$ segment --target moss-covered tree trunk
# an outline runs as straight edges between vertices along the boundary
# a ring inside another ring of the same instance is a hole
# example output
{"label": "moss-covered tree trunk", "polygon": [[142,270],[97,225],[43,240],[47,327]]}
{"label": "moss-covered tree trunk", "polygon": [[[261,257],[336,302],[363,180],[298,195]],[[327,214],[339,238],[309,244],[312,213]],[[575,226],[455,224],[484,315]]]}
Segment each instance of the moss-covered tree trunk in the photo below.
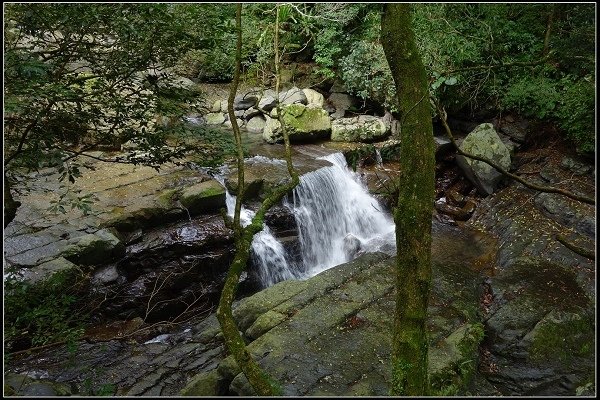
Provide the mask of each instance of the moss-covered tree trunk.
{"label": "moss-covered tree trunk", "polygon": [[[250,254],[252,242],[254,235],[262,230],[265,213],[300,182],[291,160],[291,151],[289,147],[289,138],[284,130],[286,162],[292,178],[289,183],[275,189],[262,203],[249,225],[245,227],[241,226],[240,215],[244,192],[244,161],[240,129],[236,121],[233,106],[235,96],[237,89],[241,67],[241,9],[242,5],[238,3],[236,13],[237,46],[236,51],[236,65],[228,102],[228,111],[234,133],[237,150],[238,166],[238,192],[233,221],[233,225],[235,245],[235,253],[233,261],[229,269],[221,295],[217,311],[217,315],[223,334],[224,342],[229,353],[233,355],[238,365],[258,395],[265,396],[272,396],[281,394],[281,388],[258,364],[252,357],[248,351],[233,316],[232,307],[240,277],[247,264]],[[277,23],[275,29],[279,29]]]}
{"label": "moss-covered tree trunk", "polygon": [[396,225],[397,257],[396,305],[392,354],[392,395],[426,395],[428,391],[427,359],[428,349],[425,325],[431,278],[431,226],[434,197],[434,170],[435,166],[431,108],[429,102],[426,74],[414,38],[409,4],[386,4],[384,8],[381,24],[382,30],[382,43],[396,86],[399,100],[401,121],[400,178],[398,204],[394,211],[394,218]]}

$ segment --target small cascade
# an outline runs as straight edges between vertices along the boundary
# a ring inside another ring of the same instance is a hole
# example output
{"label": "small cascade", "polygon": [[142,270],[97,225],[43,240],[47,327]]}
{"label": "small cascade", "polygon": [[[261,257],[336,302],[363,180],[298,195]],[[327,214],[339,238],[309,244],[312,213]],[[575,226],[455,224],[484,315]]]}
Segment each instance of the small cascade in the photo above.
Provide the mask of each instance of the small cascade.
{"label": "small cascade", "polygon": [[296,266],[304,277],[310,277],[334,266],[351,260],[359,251],[366,252],[389,250],[395,246],[394,224],[391,218],[385,213],[377,200],[369,194],[367,189],[361,182],[357,174],[350,170],[342,153],[336,153],[321,158],[331,162],[333,166],[320,169],[302,176],[300,184],[293,192],[292,201],[287,204],[294,214],[299,231],[302,259],[301,263]]}
{"label": "small cascade", "polygon": [[[252,244],[252,257],[255,264],[258,268],[258,274],[260,281],[265,288],[283,280],[296,279],[300,279],[301,275],[294,272],[287,260],[284,247],[274,236],[269,227],[265,224],[262,231],[254,236]],[[243,227],[250,224],[255,214],[254,211],[249,210],[242,205],[240,213],[240,221]],[[285,164],[285,160],[270,159],[263,156],[256,156],[246,160],[246,163],[262,163]],[[236,197],[226,189],[226,202],[227,212],[229,216],[233,217],[235,209]],[[225,187],[224,179],[227,169],[223,169],[213,177]]]}
{"label": "small cascade", "polygon": [[[360,252],[395,251],[395,238],[394,223],[375,198],[371,196],[357,174],[350,170],[342,153],[336,153],[318,158],[332,162],[332,166],[321,168],[300,177],[300,183],[283,202],[293,214],[299,231],[300,259],[291,260],[282,243],[278,241],[267,225],[254,237],[252,245],[252,257],[257,269],[257,273],[263,286],[267,287],[284,280],[295,279],[306,279],[332,267],[351,260]],[[248,225],[255,214],[252,210],[242,207],[240,219],[244,226]],[[226,202],[228,214],[233,217],[236,198],[226,190]],[[258,156],[245,161],[251,163],[255,162],[268,163],[286,163],[282,160],[274,160],[264,157]],[[225,169],[214,178],[224,185]]]}

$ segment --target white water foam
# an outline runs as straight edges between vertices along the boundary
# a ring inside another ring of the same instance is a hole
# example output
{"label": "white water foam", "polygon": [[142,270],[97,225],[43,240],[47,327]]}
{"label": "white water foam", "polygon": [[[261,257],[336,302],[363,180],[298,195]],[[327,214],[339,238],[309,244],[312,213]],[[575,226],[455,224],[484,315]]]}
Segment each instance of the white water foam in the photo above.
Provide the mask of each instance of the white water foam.
{"label": "white water foam", "polygon": [[[319,158],[332,162],[333,166],[321,168],[300,177],[300,184],[294,189],[291,201],[288,197],[284,202],[294,215],[298,227],[301,259],[291,262],[282,243],[278,241],[267,225],[255,236],[252,245],[253,260],[258,269],[258,274],[263,286],[268,287],[280,281],[291,279],[306,279],[332,267],[350,261],[359,252],[371,252],[393,248],[395,244],[394,223],[375,198],[370,195],[367,189],[356,174],[349,169],[342,153],[337,153]],[[242,206],[240,220],[243,226],[248,225],[256,213]],[[236,198],[226,190],[226,202],[228,214],[233,217]],[[274,163],[286,163],[282,160],[254,157],[249,162]],[[224,173],[214,177],[224,185]]]}

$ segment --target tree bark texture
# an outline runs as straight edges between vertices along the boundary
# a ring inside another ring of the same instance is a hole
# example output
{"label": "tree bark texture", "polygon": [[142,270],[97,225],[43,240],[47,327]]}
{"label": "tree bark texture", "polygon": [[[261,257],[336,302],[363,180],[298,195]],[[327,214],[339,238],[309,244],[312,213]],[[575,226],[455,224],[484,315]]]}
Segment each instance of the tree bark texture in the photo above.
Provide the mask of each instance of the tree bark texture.
{"label": "tree bark texture", "polygon": [[426,395],[428,391],[428,346],[425,326],[431,278],[431,236],[432,212],[435,193],[434,184],[435,160],[431,110],[428,97],[427,76],[416,45],[412,26],[410,4],[385,4],[381,23],[383,48],[395,82],[399,100],[401,121],[400,173],[398,204],[394,211],[396,227],[397,256],[396,301],[392,353],[392,372],[391,395]]}

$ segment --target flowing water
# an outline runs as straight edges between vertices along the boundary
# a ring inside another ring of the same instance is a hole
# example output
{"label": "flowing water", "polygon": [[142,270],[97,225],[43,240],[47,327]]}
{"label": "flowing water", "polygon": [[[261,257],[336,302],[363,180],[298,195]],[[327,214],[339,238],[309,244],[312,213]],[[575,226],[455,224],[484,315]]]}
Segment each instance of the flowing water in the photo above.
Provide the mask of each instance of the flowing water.
{"label": "flowing water", "polygon": [[[283,280],[294,279],[306,279],[332,267],[351,260],[360,252],[386,251],[393,252],[395,248],[394,223],[375,198],[371,196],[357,174],[349,170],[343,154],[336,153],[319,158],[332,162],[332,166],[319,169],[301,176],[299,184],[284,202],[293,214],[298,228],[300,248],[300,258],[293,260],[267,226],[255,236],[252,245],[253,261],[257,267],[260,280],[265,288]],[[250,223],[255,213],[242,206],[241,221],[244,226]],[[236,198],[227,191],[226,202],[229,215],[233,215]],[[247,160],[251,162],[283,163],[283,160],[275,160],[260,156]],[[224,174],[214,177],[223,183]]]}

